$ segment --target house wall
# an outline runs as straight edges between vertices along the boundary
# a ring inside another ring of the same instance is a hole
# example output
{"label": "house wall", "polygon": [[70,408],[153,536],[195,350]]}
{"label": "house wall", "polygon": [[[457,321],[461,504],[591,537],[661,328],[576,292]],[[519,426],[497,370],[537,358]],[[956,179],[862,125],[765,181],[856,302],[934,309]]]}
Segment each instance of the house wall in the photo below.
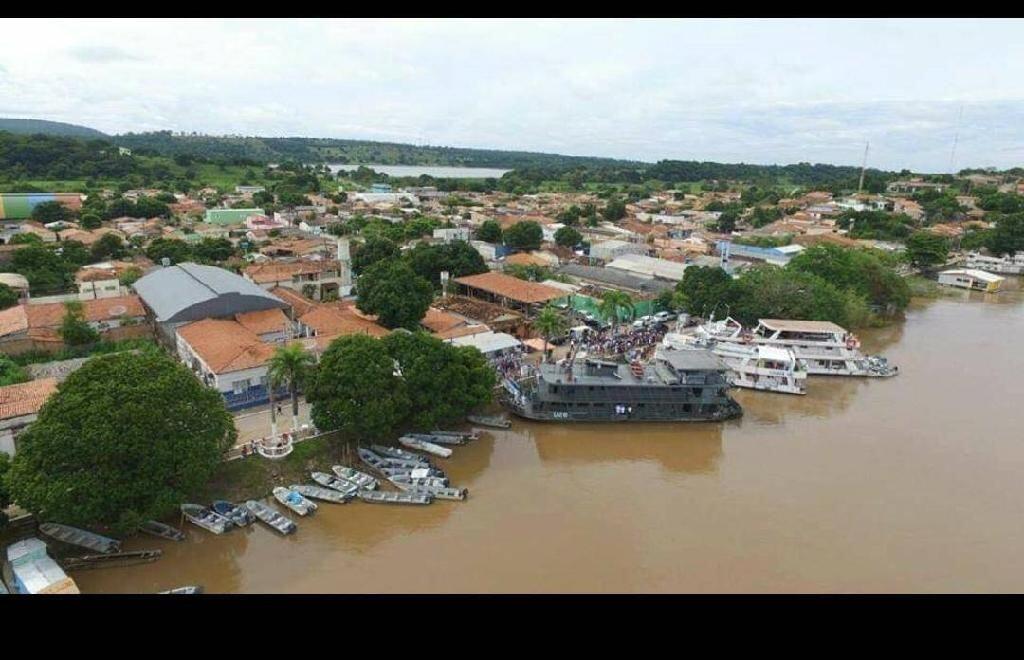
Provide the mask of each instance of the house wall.
{"label": "house wall", "polygon": [[120,281],[116,278],[113,279],[84,282],[79,283],[79,300],[87,300],[117,297],[124,295],[121,289]]}

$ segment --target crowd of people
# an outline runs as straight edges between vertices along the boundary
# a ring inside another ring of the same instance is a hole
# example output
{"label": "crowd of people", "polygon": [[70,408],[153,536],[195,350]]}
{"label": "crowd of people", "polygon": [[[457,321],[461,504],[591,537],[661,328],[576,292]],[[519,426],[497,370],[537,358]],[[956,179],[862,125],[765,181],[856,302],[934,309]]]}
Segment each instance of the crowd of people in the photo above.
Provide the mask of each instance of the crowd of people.
{"label": "crowd of people", "polygon": [[522,356],[520,353],[513,353],[498,357],[493,363],[496,370],[500,378],[510,378],[514,379],[519,376],[521,372]]}
{"label": "crowd of people", "polygon": [[[651,328],[631,328],[626,331],[617,333],[613,330],[589,333],[582,339],[577,351],[585,351],[588,355],[601,356],[609,356],[626,355],[628,359],[633,359],[643,357],[663,339],[666,331],[663,325]],[[571,344],[571,349],[575,348],[575,344]]]}

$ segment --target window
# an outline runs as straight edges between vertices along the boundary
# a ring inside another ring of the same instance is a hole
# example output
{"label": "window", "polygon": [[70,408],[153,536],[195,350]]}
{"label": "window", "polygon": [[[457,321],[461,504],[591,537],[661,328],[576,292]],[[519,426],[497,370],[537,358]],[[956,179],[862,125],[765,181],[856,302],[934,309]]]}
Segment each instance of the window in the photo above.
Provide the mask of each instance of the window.
{"label": "window", "polygon": [[232,384],[232,391],[236,394],[240,394],[244,392],[249,386],[250,382],[247,378],[243,380],[233,381]]}

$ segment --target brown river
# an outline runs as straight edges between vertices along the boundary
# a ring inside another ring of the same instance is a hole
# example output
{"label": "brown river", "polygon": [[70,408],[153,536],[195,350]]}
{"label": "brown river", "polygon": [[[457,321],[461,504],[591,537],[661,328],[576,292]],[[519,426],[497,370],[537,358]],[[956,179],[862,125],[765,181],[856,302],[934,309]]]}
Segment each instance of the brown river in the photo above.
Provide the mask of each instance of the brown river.
{"label": "brown river", "polygon": [[441,462],[454,484],[470,488],[469,500],[418,507],[324,503],[313,517],[299,519],[299,532],[285,539],[260,526],[216,537],[190,525],[186,543],[134,538],[125,549],[161,547],[166,554],[153,564],[71,573],[84,593],[153,592],[187,584],[202,584],[208,593],[381,592],[1022,592],[1024,587],[1024,295],[1012,277],[1007,290],[994,296],[967,292],[913,304],[903,324],[860,333],[866,352],[882,352],[902,373],[888,380],[812,377],[806,397],[747,391],[735,393],[746,412],[743,418],[722,424],[628,425],[563,425],[516,422],[510,430],[491,432]]}

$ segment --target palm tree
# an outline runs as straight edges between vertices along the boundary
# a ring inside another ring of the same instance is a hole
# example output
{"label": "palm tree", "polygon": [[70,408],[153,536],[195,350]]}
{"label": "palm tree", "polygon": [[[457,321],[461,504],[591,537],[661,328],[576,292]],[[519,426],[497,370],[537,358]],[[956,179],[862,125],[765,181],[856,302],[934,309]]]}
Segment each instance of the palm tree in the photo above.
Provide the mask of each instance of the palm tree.
{"label": "palm tree", "polygon": [[[305,380],[314,363],[314,358],[300,343],[295,342],[277,348],[268,363],[268,384],[271,389],[282,384],[288,385],[292,403],[292,434],[298,430],[298,388]],[[272,426],[274,423],[274,412],[272,403]]]}
{"label": "palm tree", "polygon": [[599,315],[615,324],[616,329],[618,324],[618,314],[620,309],[626,310],[627,314],[627,318],[631,318],[635,310],[632,300],[627,293],[620,291],[609,291],[604,293],[598,307],[598,311]]}
{"label": "palm tree", "polygon": [[547,354],[549,338],[563,330],[565,326],[565,320],[553,306],[547,305],[540,312],[534,322],[535,327],[542,335],[544,339],[544,348],[543,355],[546,360]]}

